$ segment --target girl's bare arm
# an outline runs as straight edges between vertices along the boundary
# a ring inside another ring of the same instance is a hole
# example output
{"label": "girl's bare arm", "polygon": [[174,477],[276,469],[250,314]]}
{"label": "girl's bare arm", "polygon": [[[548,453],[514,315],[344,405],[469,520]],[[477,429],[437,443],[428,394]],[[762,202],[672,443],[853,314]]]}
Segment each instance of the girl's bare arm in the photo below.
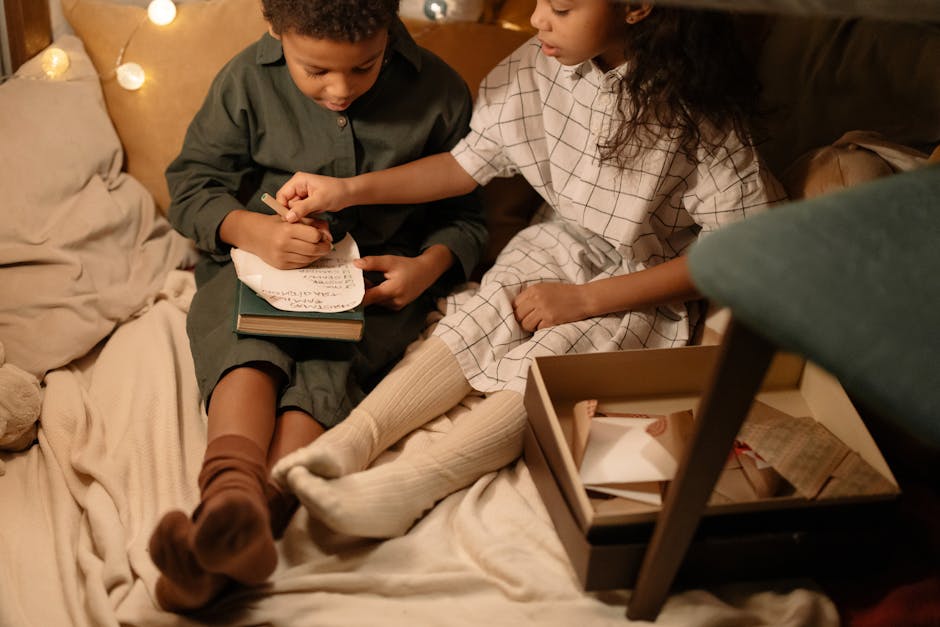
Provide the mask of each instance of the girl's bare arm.
{"label": "girl's bare arm", "polygon": [[335,178],[299,172],[292,177],[277,193],[277,200],[291,209],[286,220],[293,222],[310,214],[338,211],[353,205],[422,203],[465,194],[476,188],[477,183],[457,162],[450,153],[440,153],[399,166],[380,171],[371,172],[348,178]]}

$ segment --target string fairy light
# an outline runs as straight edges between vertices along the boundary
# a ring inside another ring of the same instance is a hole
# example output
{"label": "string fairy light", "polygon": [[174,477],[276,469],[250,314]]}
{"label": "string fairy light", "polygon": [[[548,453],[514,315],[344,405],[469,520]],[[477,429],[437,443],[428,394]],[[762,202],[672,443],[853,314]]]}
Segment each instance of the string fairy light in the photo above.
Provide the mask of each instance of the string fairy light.
{"label": "string fairy light", "polygon": [[149,19],[155,24],[159,26],[164,26],[169,24],[175,19],[176,13],[176,6],[172,0],[153,0],[149,3],[147,11]]}
{"label": "string fairy light", "polygon": [[449,6],[446,0],[426,0],[424,7],[424,14],[430,19],[434,21],[442,21],[446,19]]}
{"label": "string fairy light", "polygon": [[[177,8],[173,0],[151,0],[148,6],[146,16],[138,22],[119,51],[114,66],[113,75],[122,88],[132,91],[140,89],[146,81],[146,72],[140,64],[133,62],[124,62],[125,53],[134,36],[141,26],[148,20],[158,26],[165,26],[173,22],[177,13]],[[71,64],[68,53],[61,48],[54,46],[47,48],[40,58],[41,78],[52,80],[68,80],[66,75]],[[7,79],[17,75],[10,76],[0,76],[0,83]],[[35,77],[23,76],[22,78],[37,78]]]}
{"label": "string fairy light", "polygon": [[40,59],[40,66],[46,78],[54,80],[61,79],[67,71],[70,65],[70,59],[68,53],[57,47],[49,47],[43,54]]}
{"label": "string fairy light", "polygon": [[176,17],[176,7],[172,0],[153,0],[148,4],[147,17],[139,22],[131,32],[118,54],[115,64],[115,74],[118,85],[127,90],[132,91],[140,89],[146,81],[146,74],[142,66],[137,63],[123,61],[126,50],[141,25],[148,19],[153,23],[159,26],[169,25]]}

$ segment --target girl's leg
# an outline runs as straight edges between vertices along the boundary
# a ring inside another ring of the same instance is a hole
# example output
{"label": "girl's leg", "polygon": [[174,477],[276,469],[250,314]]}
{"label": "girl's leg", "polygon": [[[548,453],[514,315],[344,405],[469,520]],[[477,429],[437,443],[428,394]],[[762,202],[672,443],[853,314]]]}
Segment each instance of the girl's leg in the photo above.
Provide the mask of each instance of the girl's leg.
{"label": "girl's leg", "polygon": [[287,473],[287,482],[311,513],[336,531],[364,537],[387,538],[404,534],[417,519],[440,499],[470,484],[484,474],[502,468],[521,453],[525,416],[522,395],[512,391],[501,391],[489,396],[467,413],[457,418],[451,431],[423,451],[399,458],[389,463],[331,480],[325,480],[310,474],[303,467],[295,467]]}
{"label": "girl's leg", "polygon": [[[311,443],[324,433],[324,428],[303,410],[286,410],[279,416],[268,453],[267,463],[269,471],[275,463],[286,455]],[[273,481],[269,476],[265,486],[271,520],[271,529],[275,540],[281,537],[298,505],[297,497]]]}
{"label": "girl's leg", "polygon": [[381,453],[407,434],[455,406],[470,392],[471,388],[455,358],[445,343],[438,338],[431,337],[415,350],[404,357],[367,397],[357,406],[343,422],[329,430],[309,446],[286,456],[274,466],[274,475],[282,484],[291,467],[300,466],[319,476],[333,478],[364,469]]}

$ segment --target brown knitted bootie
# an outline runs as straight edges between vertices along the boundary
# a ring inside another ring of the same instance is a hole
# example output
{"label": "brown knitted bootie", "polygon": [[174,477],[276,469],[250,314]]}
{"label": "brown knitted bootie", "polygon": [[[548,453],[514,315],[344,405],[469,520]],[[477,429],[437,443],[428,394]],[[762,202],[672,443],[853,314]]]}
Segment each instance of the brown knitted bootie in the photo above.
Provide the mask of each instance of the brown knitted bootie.
{"label": "brown knitted bootie", "polygon": [[270,518],[265,490],[267,475],[264,451],[248,438],[236,435],[223,435],[209,442],[199,480],[201,502],[194,512],[191,539],[194,554],[199,564],[207,571],[226,575],[239,582],[248,585],[257,585],[267,580],[276,567],[277,554],[270,526]]}
{"label": "brown knitted bootie", "polygon": [[205,571],[196,560],[189,542],[193,522],[181,511],[177,510],[166,513],[156,527],[149,541],[149,550],[151,558],[161,573],[155,588],[156,600],[163,609],[174,612],[183,613],[200,609],[206,605],[222,592],[231,581],[223,575]]}
{"label": "brown knitted bootie", "polygon": [[299,505],[299,501],[294,494],[278,486],[275,482],[268,480],[265,485],[265,491],[270,517],[270,524],[272,535],[275,540],[281,539]]}

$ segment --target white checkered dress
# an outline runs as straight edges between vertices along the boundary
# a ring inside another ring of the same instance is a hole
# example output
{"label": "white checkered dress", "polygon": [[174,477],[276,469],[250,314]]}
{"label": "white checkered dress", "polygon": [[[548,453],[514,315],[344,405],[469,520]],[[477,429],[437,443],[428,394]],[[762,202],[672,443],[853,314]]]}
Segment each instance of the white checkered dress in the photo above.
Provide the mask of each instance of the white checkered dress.
{"label": "white checkered dress", "polygon": [[677,141],[665,136],[655,145],[645,147],[631,167],[624,170],[599,162],[597,143],[606,137],[616,99],[612,89],[624,68],[604,73],[591,61],[569,68],[541,54],[537,39],[526,43],[492,71],[482,84],[468,136],[451,151],[456,159],[481,185],[496,177],[521,173],[554,211],[549,220],[526,228],[510,241],[475,293],[464,299],[439,322],[435,332],[452,348],[472,386],[482,392],[510,389],[523,392],[530,359],[536,356],[684,345],[689,339],[689,313],[682,305],[619,313],[551,327],[532,334],[522,329],[513,316],[512,301],[524,287],[544,280],[579,284],[643,269],[681,255],[702,231],[708,231],[757,212],[785,196],[780,187],[759,161],[756,152],[731,137],[719,151],[702,151],[698,167],[677,153]]}

